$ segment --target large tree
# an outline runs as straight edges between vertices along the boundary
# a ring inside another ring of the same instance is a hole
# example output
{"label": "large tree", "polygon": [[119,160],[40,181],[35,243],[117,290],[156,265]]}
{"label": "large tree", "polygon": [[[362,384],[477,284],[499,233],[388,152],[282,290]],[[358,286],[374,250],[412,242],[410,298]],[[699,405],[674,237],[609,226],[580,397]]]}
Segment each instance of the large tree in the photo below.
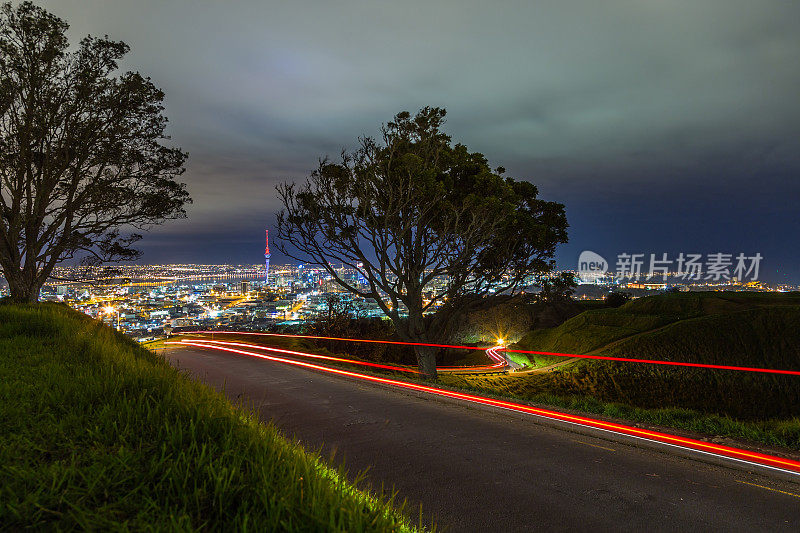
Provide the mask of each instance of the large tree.
{"label": "large tree", "polygon": [[116,75],[119,60],[130,50],[126,44],[103,38],[86,37],[72,50],[65,35],[69,24],[28,1],[14,8],[8,3],[0,6],[0,267],[9,284],[12,300],[22,302],[36,301],[41,287],[59,262],[78,256],[89,263],[135,259],[140,253],[130,246],[142,236],[136,233],[169,219],[185,217],[184,204],[190,200],[184,185],[174,180],[183,172],[187,153],[164,144],[167,119],[163,116],[163,93],[149,79],[133,71]]}
{"label": "large tree", "polygon": [[[323,267],[338,283],[353,294],[375,299],[385,314],[391,318],[401,339],[413,342],[434,343],[446,340],[454,320],[460,315],[507,298],[518,292],[528,277],[550,270],[556,245],[566,241],[567,224],[563,205],[539,199],[537,188],[529,182],[503,178],[503,169],[492,170],[483,154],[471,152],[462,144],[454,144],[442,130],[446,110],[438,108],[423,108],[415,117],[403,111],[382,128],[382,139],[362,138],[356,151],[342,154],[340,162],[323,160],[302,186],[286,183],[277,188],[284,207],[278,218],[281,251],[291,257]],[[436,350],[419,346],[416,352],[420,372],[436,379]],[[341,275],[341,263],[359,272],[364,282],[357,282]]]}

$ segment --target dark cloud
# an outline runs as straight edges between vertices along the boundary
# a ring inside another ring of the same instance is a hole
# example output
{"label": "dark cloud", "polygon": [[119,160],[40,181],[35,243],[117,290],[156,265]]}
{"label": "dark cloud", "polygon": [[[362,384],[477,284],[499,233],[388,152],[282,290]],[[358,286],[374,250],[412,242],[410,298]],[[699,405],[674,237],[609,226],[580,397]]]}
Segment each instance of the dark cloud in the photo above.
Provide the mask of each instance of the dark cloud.
{"label": "dark cloud", "polygon": [[800,225],[796,210],[800,164],[800,3],[777,0],[656,1],[652,0],[513,2],[418,1],[263,2],[56,0],[43,5],[70,22],[73,37],[106,33],[133,46],[125,66],[147,73],[166,91],[172,138],[192,154],[186,178],[195,199],[190,220],[158,228],[144,243],[147,261],[160,261],[178,257],[200,261],[258,261],[261,229],[274,221],[276,181],[304,177],[322,154],[336,154],[362,134],[371,134],[397,111],[429,105],[447,106],[451,135],[508,169],[510,175],[534,180],[545,196],[568,204],[572,241],[560,254],[567,267],[581,249],[595,247],[615,253],[636,248],[650,252],[691,249],[763,252],[776,266],[800,276],[795,245]]}

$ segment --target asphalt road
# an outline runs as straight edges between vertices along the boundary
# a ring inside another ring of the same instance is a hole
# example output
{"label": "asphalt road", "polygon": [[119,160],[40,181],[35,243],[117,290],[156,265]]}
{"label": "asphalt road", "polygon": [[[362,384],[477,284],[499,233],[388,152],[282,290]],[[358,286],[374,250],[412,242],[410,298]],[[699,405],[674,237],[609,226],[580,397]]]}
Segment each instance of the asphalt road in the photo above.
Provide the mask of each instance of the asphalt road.
{"label": "asphalt road", "polygon": [[272,420],[284,433],[311,449],[322,449],[325,458],[335,451],[334,462],[344,461],[351,474],[368,469],[367,479],[373,488],[393,487],[418,510],[421,503],[425,520],[449,531],[529,531],[533,530],[608,531],[778,531],[800,531],[800,484],[778,480],[775,476],[747,472],[744,468],[719,466],[648,446],[644,447],[610,436],[600,438],[589,430],[568,429],[529,416],[381,386],[245,356],[202,349],[171,348],[166,355],[172,363],[236,399],[242,399],[255,407],[265,421]]}

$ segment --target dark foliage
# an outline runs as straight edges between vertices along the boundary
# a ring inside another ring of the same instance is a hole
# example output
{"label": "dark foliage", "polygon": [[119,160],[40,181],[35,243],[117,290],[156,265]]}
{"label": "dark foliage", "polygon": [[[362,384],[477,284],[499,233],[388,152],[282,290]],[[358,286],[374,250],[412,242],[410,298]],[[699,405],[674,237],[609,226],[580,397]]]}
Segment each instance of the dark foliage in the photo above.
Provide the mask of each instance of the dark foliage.
{"label": "dark foliage", "polygon": [[629,301],[632,297],[630,293],[626,292],[621,292],[617,291],[608,294],[604,299],[606,306],[615,308],[623,305]]}
{"label": "dark foliage", "polygon": [[[438,108],[423,108],[414,117],[404,111],[382,128],[382,142],[363,137],[355,153],[343,153],[339,163],[323,160],[303,185],[285,184],[277,188],[285,209],[278,218],[281,251],[289,256],[325,268],[338,283],[353,294],[375,299],[384,313],[392,319],[400,339],[417,342],[446,341],[459,315],[495,304],[519,291],[525,277],[549,270],[557,243],[566,242],[566,219],[563,205],[538,199],[538,189],[529,182],[505,178],[491,169],[483,154],[470,152],[464,145],[451,143],[450,137],[441,131],[446,111]],[[435,351],[419,348],[416,356],[422,373],[436,377]],[[360,284],[344,279],[336,268],[342,264],[357,270],[366,283]]]}
{"label": "dark foliage", "polygon": [[66,36],[67,22],[26,1],[14,8],[9,3],[0,6],[0,267],[9,283],[13,301],[36,301],[40,289],[57,263],[78,256],[88,263],[135,259],[140,253],[131,246],[142,237],[139,233],[123,234],[124,230],[142,231],[166,220],[185,217],[184,206],[190,199],[184,185],[174,180],[183,173],[187,153],[164,145],[167,120],[162,113],[164,93],[147,78],[133,71],[115,75],[119,61],[128,51],[128,45],[105,38],[85,37],[72,52]]}

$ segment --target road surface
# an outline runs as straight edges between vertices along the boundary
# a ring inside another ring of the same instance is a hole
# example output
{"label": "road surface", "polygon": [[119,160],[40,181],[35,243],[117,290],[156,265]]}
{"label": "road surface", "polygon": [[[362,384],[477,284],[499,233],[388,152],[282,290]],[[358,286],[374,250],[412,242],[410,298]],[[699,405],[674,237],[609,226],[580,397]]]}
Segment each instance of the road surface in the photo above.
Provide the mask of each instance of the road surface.
{"label": "road surface", "polygon": [[398,390],[274,362],[199,348],[171,348],[167,353],[168,360],[235,399],[254,405],[263,420],[274,422],[287,436],[300,440],[308,449],[321,449],[325,458],[335,452],[334,463],[344,462],[351,474],[368,469],[368,482],[373,488],[392,487],[417,510],[421,503],[425,520],[449,531],[613,530],[617,531],[702,530],[749,531],[800,531],[800,485],[737,467],[718,466],[651,447],[639,447],[620,437],[598,436],[587,429],[569,429],[525,415]]}

